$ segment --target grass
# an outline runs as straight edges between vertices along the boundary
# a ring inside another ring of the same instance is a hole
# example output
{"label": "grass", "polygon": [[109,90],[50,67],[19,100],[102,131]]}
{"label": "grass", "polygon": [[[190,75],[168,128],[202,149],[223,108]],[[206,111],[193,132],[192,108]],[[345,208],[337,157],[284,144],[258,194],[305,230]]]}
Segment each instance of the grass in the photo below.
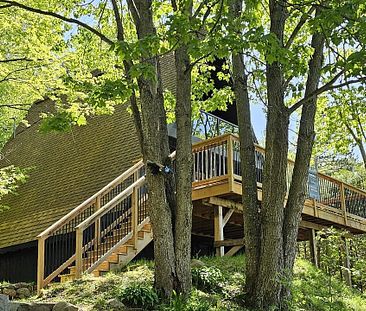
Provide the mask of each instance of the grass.
{"label": "grass", "polygon": [[[123,271],[115,273],[109,273],[105,277],[97,278],[85,276],[80,280],[69,283],[54,285],[48,289],[44,290],[42,297],[33,297],[32,299],[38,301],[58,301],[65,300],[81,307],[85,310],[111,310],[108,304],[109,300],[117,297],[122,301],[127,294],[132,301],[136,298],[139,303],[144,303],[144,299],[151,299],[153,282],[153,262],[144,260],[136,262],[130,265]],[[241,305],[243,289],[243,285],[245,281],[244,270],[244,257],[241,255],[229,258],[204,257],[199,259],[205,263],[206,267],[193,269],[194,281],[196,285],[188,302],[183,302],[177,297],[168,305],[157,305],[152,309],[164,311],[172,310],[191,311],[245,310]],[[346,311],[350,310],[361,311],[366,311],[366,297],[335,279],[330,277],[304,260],[297,260],[296,262],[292,293],[293,297],[291,309],[298,311]],[[139,286],[143,288],[142,295],[140,290],[137,298],[133,296]]]}

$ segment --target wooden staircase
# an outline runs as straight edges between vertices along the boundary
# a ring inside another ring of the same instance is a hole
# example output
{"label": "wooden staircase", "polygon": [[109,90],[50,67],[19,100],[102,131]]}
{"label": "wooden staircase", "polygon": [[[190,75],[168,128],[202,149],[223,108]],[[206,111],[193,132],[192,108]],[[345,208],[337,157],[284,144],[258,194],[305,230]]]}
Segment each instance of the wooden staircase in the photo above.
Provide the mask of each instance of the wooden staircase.
{"label": "wooden staircase", "polygon": [[147,208],[148,192],[145,177],[145,169],[142,161],[140,161],[70,212],[43,232],[38,237],[38,255],[37,286],[38,292],[51,282],[63,282],[73,280],[80,277],[82,273],[88,273],[99,276],[113,270],[119,269],[126,265],[138,255],[153,239],[153,234]]}
{"label": "wooden staircase", "polygon": [[[139,254],[153,239],[151,224],[147,221],[139,230],[137,236],[137,240],[130,238],[125,243],[118,247],[96,268],[90,273],[97,277],[102,276],[111,271],[117,270],[125,266]],[[76,266],[69,266],[69,273],[65,274],[60,274],[59,277],[61,283],[69,281],[76,279]],[[88,251],[87,254],[88,257],[83,259],[83,266],[86,271],[88,263],[90,257],[92,261],[97,262],[99,258],[102,254],[94,251]],[[115,231],[112,232],[115,234]]]}

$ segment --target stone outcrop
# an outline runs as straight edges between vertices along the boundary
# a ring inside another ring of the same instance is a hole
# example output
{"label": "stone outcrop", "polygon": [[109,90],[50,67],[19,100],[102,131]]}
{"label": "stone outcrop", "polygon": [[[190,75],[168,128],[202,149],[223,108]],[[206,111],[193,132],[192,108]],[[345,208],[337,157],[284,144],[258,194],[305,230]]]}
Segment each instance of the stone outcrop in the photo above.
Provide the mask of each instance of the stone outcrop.
{"label": "stone outcrop", "polygon": [[[0,293],[0,311],[78,311],[79,308],[73,305],[66,302],[51,303],[35,302],[30,303],[13,301],[9,301],[9,296]],[[16,290],[15,288],[11,290]]]}
{"label": "stone outcrop", "polygon": [[0,294],[1,294],[9,296],[9,300],[29,298],[33,293],[34,293],[35,289],[33,284],[26,283],[22,282],[14,284],[3,283],[5,284],[0,284]]}

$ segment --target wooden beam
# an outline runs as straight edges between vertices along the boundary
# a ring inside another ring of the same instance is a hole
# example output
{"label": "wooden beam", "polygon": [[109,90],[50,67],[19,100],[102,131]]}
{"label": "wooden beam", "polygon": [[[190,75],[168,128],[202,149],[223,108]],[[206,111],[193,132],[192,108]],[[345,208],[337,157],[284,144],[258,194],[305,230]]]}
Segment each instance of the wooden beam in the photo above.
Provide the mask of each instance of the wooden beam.
{"label": "wooden beam", "polygon": [[244,238],[240,239],[231,239],[219,241],[215,241],[214,244],[215,247],[226,246],[226,247],[235,246],[243,246],[244,244]]}
{"label": "wooden beam", "polygon": [[243,205],[240,203],[230,200],[212,196],[205,200],[203,200],[203,203],[211,205],[213,205],[225,207],[231,209],[235,209],[233,210],[242,212],[243,210]]}
{"label": "wooden beam", "polygon": [[243,248],[244,245],[238,245],[240,246],[235,246],[230,249],[224,256],[226,257],[230,257],[234,255],[242,248]]}
{"label": "wooden beam", "polygon": [[197,237],[210,238],[214,238],[214,236],[208,234],[200,233],[192,231],[192,235],[199,236]]}
{"label": "wooden beam", "polygon": [[229,209],[225,215],[223,221],[223,226],[225,226],[228,222],[230,218],[234,212],[234,210],[233,209]]}
{"label": "wooden beam", "polygon": [[318,258],[317,240],[316,239],[316,231],[313,229],[311,229],[310,242],[310,248],[312,260],[313,264],[318,268],[319,267]]}
{"label": "wooden beam", "polygon": [[343,212],[344,219],[344,223],[347,227],[348,223],[347,218],[347,214],[345,198],[345,190],[344,185],[342,182],[340,185],[340,192],[341,204],[341,208]]}
{"label": "wooden beam", "polygon": [[[216,206],[214,210],[214,240],[216,241],[220,241],[224,240],[223,221],[223,219],[222,206]],[[216,256],[220,257],[224,256],[224,247],[222,246],[216,248]]]}
{"label": "wooden beam", "polygon": [[325,228],[327,227],[316,223],[308,222],[310,221],[301,220],[299,227],[307,229],[313,229],[319,231]]}
{"label": "wooden beam", "polygon": [[43,289],[44,281],[44,276],[45,256],[45,238],[43,237],[38,237],[38,250],[37,269],[37,294],[40,294],[42,287]]}

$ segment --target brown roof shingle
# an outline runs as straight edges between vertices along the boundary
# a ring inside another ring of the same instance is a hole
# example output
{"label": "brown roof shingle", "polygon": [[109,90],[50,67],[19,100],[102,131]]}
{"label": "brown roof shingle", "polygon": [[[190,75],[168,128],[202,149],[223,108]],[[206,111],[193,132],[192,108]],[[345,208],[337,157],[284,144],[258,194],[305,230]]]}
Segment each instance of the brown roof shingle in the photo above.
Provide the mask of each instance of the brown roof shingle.
{"label": "brown roof shingle", "polygon": [[11,209],[0,214],[0,248],[23,243],[34,240],[38,234],[97,191],[132,165],[140,156],[140,149],[132,118],[126,110],[125,106],[117,106],[114,114],[110,116],[98,116],[91,119],[86,127],[74,127],[70,133],[52,133],[42,134],[38,132],[38,117],[40,112],[48,109],[49,101],[34,104],[28,115],[29,122],[34,125],[28,128],[19,127],[17,136],[9,141],[3,149],[5,157],[0,166],[6,166],[12,164],[22,167],[33,167],[27,182],[18,189],[18,195],[8,195],[3,203],[10,205]]}

